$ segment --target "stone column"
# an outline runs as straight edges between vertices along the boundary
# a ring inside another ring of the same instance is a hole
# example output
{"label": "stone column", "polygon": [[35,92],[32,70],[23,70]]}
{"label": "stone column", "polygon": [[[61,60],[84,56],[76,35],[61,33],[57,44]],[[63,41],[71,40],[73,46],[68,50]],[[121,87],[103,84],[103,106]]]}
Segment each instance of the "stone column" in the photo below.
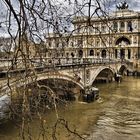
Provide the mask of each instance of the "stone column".
{"label": "stone column", "polygon": [[134,41],[134,36],[132,34],[131,43],[133,47]]}
{"label": "stone column", "polygon": [[131,51],[131,60],[134,60],[134,52],[132,48]]}
{"label": "stone column", "polygon": [[118,49],[117,52],[117,59],[120,59],[120,49]]}
{"label": "stone column", "polygon": [[128,59],[128,49],[125,49],[125,59]]}
{"label": "stone column", "polygon": [[114,57],[114,52],[112,48],[110,49],[111,59],[115,58]]}
{"label": "stone column", "polygon": [[127,21],[125,21],[125,32],[127,32]]}
{"label": "stone column", "polygon": [[120,32],[120,21],[117,22],[118,26],[118,27],[117,31]]}
{"label": "stone column", "polygon": [[99,49],[101,46],[101,39],[99,37]]}

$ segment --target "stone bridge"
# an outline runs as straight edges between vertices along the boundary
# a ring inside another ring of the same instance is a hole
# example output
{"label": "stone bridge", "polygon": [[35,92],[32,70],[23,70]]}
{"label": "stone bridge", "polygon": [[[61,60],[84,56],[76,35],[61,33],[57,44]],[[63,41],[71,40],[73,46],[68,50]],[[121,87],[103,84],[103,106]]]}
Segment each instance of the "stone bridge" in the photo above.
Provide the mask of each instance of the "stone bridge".
{"label": "stone bridge", "polygon": [[[27,84],[28,85],[34,82],[35,81],[40,81],[52,79],[57,79],[71,82],[78,86],[82,89],[84,89],[87,87],[94,86],[94,82],[97,80],[102,80],[108,82],[113,81],[114,79],[114,75],[118,73],[122,75],[123,75],[124,71],[132,69],[132,67],[128,62],[124,61],[115,61],[108,59],[104,60],[98,59],[92,59],[80,60],[80,63],[78,59],[76,60],[78,61],[72,60],[69,62],[60,64],[60,59],[58,64],[58,61],[54,61],[53,65],[51,64],[49,64],[49,59],[45,60],[45,64],[48,64],[40,67],[36,67],[37,75],[37,77],[31,76],[25,79],[23,79],[19,78],[18,80],[14,78],[14,77],[10,79],[10,85],[11,89],[7,86],[7,81],[3,80],[1,83],[1,89],[0,87],[1,95],[11,92],[10,91],[12,89],[14,90],[15,87],[21,87]],[[15,72],[11,72],[11,76],[14,73],[16,73],[16,70],[13,71]],[[22,71],[24,75],[23,68],[22,70]],[[20,71],[19,69],[18,72]]]}

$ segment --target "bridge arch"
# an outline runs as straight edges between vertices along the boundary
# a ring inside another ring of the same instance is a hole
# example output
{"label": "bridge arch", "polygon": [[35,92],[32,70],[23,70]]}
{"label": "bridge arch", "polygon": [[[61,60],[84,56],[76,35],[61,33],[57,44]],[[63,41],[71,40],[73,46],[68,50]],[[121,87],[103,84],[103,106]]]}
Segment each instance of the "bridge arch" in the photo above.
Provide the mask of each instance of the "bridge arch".
{"label": "bridge arch", "polygon": [[18,82],[17,80],[10,83],[10,86],[11,88],[8,87],[6,82],[3,86],[3,88],[2,86],[0,90],[1,92],[1,96],[5,94],[7,94],[11,92],[11,90],[14,90],[16,86],[17,87],[19,88],[21,87],[25,85],[25,84],[28,85],[29,85],[37,81],[41,81],[49,79],[58,79],[65,80],[75,83],[77,85],[82,89],[84,89],[84,85],[82,81],[79,79],[81,77],[74,77],[64,74],[56,73],[52,74],[54,73],[49,74],[51,73],[45,73],[41,74],[38,74],[37,78],[34,79],[31,77],[28,78],[27,81],[25,81],[22,79],[21,78]]}
{"label": "bridge arch", "polygon": [[70,76],[62,74],[52,74],[50,75],[51,74],[44,76],[39,76],[37,79],[37,81],[40,81],[50,79],[55,79],[64,80],[74,83],[80,87],[82,89],[84,89],[84,85],[82,82],[81,83],[79,78],[81,77],[74,77],[74,78]]}
{"label": "bridge arch", "polygon": [[124,74],[127,70],[127,66],[125,65],[120,65],[118,68],[118,72],[120,75],[124,75]]}
{"label": "bridge arch", "polygon": [[[100,67],[96,71],[91,79],[90,85],[93,85],[94,82],[97,77],[99,76],[100,77],[100,76],[102,77],[103,76],[104,78],[109,78],[111,80],[114,77],[114,74],[115,74],[115,70],[110,67]],[[111,78],[111,79],[110,78]]]}

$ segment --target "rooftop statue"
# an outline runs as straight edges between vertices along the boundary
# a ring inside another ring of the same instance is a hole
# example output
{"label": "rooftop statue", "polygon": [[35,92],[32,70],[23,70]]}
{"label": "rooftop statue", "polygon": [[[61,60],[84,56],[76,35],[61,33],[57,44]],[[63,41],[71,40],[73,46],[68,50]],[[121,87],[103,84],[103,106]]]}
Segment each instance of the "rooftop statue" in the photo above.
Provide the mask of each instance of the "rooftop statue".
{"label": "rooftop statue", "polygon": [[128,9],[128,5],[125,1],[123,2],[122,2],[116,5],[117,9],[121,10],[126,9]]}

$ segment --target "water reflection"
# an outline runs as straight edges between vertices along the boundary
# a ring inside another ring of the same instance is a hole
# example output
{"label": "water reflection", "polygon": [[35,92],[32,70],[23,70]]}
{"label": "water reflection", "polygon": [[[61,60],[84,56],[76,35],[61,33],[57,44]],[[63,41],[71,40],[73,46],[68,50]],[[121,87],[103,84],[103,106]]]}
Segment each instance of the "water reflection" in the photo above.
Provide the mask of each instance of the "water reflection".
{"label": "water reflection", "polygon": [[0,96],[0,125],[2,121],[3,123],[4,119],[4,118],[8,118],[7,113],[8,115],[7,109],[8,111],[8,104],[10,104],[10,97],[7,95],[2,95],[4,96]]}
{"label": "water reflection", "polygon": [[[99,118],[93,128],[92,126],[90,129],[92,129],[91,134],[92,135],[88,138],[86,139],[90,140],[94,139],[103,140],[101,139],[108,140],[119,140],[117,139],[124,140],[139,140],[140,138],[140,103],[139,105],[140,100],[140,96],[139,92],[140,88],[140,79],[126,78],[125,79],[121,85],[116,85],[115,90],[114,90],[111,92],[112,96],[108,102],[104,103],[104,108],[103,106],[102,112],[104,112],[104,114],[99,117]],[[108,86],[106,85],[103,87],[102,85],[100,88],[102,92],[106,90],[106,92],[109,90],[104,88]],[[104,93],[103,98],[106,98],[105,95]],[[110,85],[113,86],[114,88],[114,85]]]}

